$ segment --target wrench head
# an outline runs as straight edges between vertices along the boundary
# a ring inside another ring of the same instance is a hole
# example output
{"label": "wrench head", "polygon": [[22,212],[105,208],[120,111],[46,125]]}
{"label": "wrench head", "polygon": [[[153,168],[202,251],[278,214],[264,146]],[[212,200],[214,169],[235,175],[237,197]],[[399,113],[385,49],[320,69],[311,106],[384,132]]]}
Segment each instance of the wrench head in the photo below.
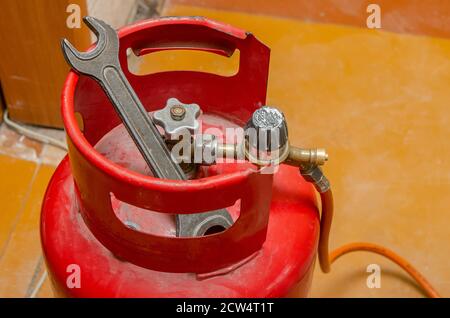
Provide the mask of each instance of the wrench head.
{"label": "wrench head", "polygon": [[94,77],[98,79],[101,75],[103,68],[109,64],[118,65],[119,41],[117,33],[111,26],[100,20],[89,16],[83,18],[83,20],[89,28],[97,37],[97,42],[95,47],[91,50],[87,52],[79,52],[67,39],[63,39],[61,43],[63,54],[67,62],[72,68],[76,72]]}

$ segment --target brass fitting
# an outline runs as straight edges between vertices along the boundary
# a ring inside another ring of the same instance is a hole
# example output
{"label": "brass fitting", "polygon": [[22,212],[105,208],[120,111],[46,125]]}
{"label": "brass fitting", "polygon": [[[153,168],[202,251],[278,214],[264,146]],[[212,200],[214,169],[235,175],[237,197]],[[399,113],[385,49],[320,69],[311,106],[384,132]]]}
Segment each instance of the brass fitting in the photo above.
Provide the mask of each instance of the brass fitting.
{"label": "brass fitting", "polygon": [[[307,165],[320,166],[324,165],[328,159],[328,155],[325,149],[317,148],[309,149],[294,147],[287,144],[281,154],[280,152],[279,162],[300,168]],[[249,153],[246,149],[245,142],[237,144],[222,144],[216,142],[213,153],[213,163],[215,163],[218,157],[225,158],[242,159],[246,159],[253,163],[261,165],[267,164],[267,162],[251,157]],[[195,150],[194,142],[192,145],[194,150]]]}
{"label": "brass fitting", "polygon": [[306,164],[315,165],[324,165],[328,159],[328,155],[325,149],[304,149],[291,146],[289,150],[289,154],[287,158],[283,163],[294,166],[299,167]]}
{"label": "brass fitting", "polygon": [[223,158],[244,159],[245,157],[244,153],[243,144],[218,144],[218,149],[217,153],[223,157]]}
{"label": "brass fitting", "polygon": [[[288,153],[280,157],[281,162],[292,166],[299,167],[303,165],[313,165],[320,166],[325,164],[328,159],[328,155],[325,149],[318,148],[316,149],[307,149],[290,146],[288,146]],[[217,144],[218,150],[217,152],[222,158],[247,159],[252,162],[257,163],[254,158],[248,158],[248,152],[244,151],[245,147],[244,144]]]}

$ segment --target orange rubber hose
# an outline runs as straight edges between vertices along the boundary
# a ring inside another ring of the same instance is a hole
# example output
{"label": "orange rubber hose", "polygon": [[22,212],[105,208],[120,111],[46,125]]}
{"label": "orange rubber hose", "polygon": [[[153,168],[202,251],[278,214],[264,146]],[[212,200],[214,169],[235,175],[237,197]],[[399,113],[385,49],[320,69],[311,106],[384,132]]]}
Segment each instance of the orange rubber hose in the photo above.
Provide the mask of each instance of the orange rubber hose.
{"label": "orange rubber hose", "polygon": [[331,188],[327,191],[320,194],[322,206],[321,225],[318,252],[320,267],[324,273],[328,273],[330,270],[330,265],[341,256],[356,251],[367,251],[381,255],[389,259],[398,265],[408,273],[419,285],[427,295],[429,297],[434,298],[438,298],[441,296],[437,292],[420,272],[413,267],[410,263],[392,251],[384,247],[370,243],[351,243],[343,246],[335,250],[330,254],[328,252],[329,235],[331,227],[333,215],[333,198]]}
{"label": "orange rubber hose", "polygon": [[320,223],[320,232],[318,252],[319,263],[321,268],[322,272],[327,273],[331,270],[330,266],[329,255],[329,236],[332,223],[334,207],[333,208],[334,203],[331,188],[329,190],[323,193],[320,193],[321,201],[321,206],[322,211]]}

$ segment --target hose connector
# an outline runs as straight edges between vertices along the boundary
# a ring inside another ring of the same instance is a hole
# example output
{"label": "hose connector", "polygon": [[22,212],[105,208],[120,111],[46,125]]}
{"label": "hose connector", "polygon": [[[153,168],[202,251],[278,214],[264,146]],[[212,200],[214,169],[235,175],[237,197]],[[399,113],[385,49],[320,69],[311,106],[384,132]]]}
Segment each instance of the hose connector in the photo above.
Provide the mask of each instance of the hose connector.
{"label": "hose connector", "polygon": [[330,183],[319,166],[310,164],[305,164],[300,166],[300,172],[304,179],[308,182],[313,183],[316,189],[319,193],[323,193],[327,192],[330,188]]}
{"label": "hose connector", "polygon": [[314,149],[307,149],[290,146],[289,150],[289,154],[284,163],[293,166],[301,167],[303,165],[318,165],[316,166],[324,165],[328,160],[328,155],[325,149],[318,148]]}

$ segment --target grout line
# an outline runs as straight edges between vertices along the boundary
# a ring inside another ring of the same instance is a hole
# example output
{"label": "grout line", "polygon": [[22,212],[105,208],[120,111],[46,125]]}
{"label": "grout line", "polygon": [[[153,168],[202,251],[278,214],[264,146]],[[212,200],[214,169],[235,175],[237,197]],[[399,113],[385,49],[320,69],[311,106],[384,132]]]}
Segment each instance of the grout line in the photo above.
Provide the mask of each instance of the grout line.
{"label": "grout line", "polygon": [[30,298],[35,298],[40,290],[48,275],[46,270],[45,269],[42,275],[35,288],[29,297]]}
{"label": "grout line", "polygon": [[[38,259],[37,263],[36,263],[34,271],[27,288],[25,295],[26,299],[32,296],[34,290],[38,284],[39,280],[40,273],[42,272],[43,258],[42,254],[41,254]],[[46,272],[44,267],[43,273],[44,272]]]}

